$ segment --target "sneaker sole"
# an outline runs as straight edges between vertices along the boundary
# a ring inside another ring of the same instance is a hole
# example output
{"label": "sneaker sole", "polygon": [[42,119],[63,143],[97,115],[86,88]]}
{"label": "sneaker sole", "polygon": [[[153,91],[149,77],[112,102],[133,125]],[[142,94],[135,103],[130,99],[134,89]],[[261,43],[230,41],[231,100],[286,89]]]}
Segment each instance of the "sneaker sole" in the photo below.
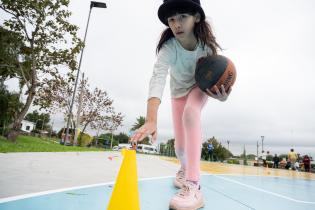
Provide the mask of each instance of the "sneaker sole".
{"label": "sneaker sole", "polygon": [[203,201],[201,201],[196,207],[192,208],[178,208],[171,205],[169,206],[169,210],[197,210],[205,206]]}

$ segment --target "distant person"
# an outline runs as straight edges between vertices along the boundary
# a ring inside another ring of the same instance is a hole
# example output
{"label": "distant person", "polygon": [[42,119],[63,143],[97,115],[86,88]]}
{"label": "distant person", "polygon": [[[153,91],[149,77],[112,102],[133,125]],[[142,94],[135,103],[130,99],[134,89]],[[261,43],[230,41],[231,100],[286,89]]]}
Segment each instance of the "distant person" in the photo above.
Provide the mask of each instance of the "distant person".
{"label": "distant person", "polygon": [[294,165],[294,169],[297,171],[300,171],[300,166],[298,161],[296,161]]}
{"label": "distant person", "polygon": [[264,151],[263,149],[262,154],[263,166],[266,167],[267,165],[267,156]]}
{"label": "distant person", "polygon": [[279,165],[280,159],[277,155],[276,153],[275,156],[273,158],[274,165],[272,166],[275,168],[279,168]]}
{"label": "distant person", "polygon": [[294,170],[295,170],[295,164],[297,160],[298,157],[296,153],[295,154],[293,147],[288,154],[288,161],[290,164],[290,168]]}
{"label": "distant person", "polygon": [[305,172],[310,172],[310,169],[311,161],[308,155],[305,155],[303,159],[303,161]]}
{"label": "distant person", "polygon": [[289,162],[288,158],[286,158],[285,167],[285,169],[291,169],[291,162]]}
{"label": "distant person", "polygon": [[300,153],[297,153],[297,162],[300,162],[301,158]]}
{"label": "distant person", "polygon": [[268,168],[268,162],[267,164],[268,157],[270,154],[269,150],[268,152],[267,150],[266,159],[266,165]]}
{"label": "distant person", "polygon": [[208,154],[208,160],[213,161],[213,152],[214,148],[212,144],[210,142],[207,146]]}
{"label": "distant person", "polygon": [[278,164],[280,164],[280,168],[286,168],[287,162],[287,160],[284,156],[281,161],[280,159],[280,163]]}
{"label": "distant person", "polygon": [[64,144],[65,142],[65,136],[66,136],[64,132],[62,132],[60,142],[60,144]]}

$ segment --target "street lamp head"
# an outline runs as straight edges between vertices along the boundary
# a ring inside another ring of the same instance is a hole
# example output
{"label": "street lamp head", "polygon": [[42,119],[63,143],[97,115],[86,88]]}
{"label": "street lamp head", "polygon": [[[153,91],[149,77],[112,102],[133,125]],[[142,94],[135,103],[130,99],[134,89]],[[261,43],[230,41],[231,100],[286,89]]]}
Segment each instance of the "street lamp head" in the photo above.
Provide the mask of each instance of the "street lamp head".
{"label": "street lamp head", "polygon": [[90,6],[90,8],[94,7],[103,8],[107,8],[106,4],[102,2],[91,1]]}

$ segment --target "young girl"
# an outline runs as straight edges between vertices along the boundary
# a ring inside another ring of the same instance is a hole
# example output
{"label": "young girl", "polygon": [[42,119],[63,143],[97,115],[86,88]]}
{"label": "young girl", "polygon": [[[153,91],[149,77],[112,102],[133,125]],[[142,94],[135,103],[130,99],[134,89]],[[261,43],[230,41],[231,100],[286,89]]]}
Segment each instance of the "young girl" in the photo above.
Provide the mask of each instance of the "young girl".
{"label": "young girl", "polygon": [[210,96],[221,101],[225,101],[230,93],[231,89],[226,93],[224,87],[216,87],[216,95],[209,90],[205,93],[196,86],[196,82],[194,78],[195,69],[197,60],[201,57],[217,53],[217,49],[220,47],[216,41],[210,26],[205,20],[205,15],[199,0],[164,0],[158,11],[158,16],[161,22],[167,26],[167,29],[162,33],[161,38],[157,46],[157,59],[153,71],[149,86],[149,91],[146,121],[144,125],[135,132],[130,141],[140,141],[149,135],[153,136],[154,142],[157,137],[157,114],[159,105],[161,101],[169,68],[170,70],[170,81],[172,112],[175,141],[175,147],[176,155],[180,161],[181,166],[174,181],[174,186],[180,188],[179,192],[170,200],[170,208],[178,210],[193,210],[198,209],[204,206],[203,197],[200,188],[200,162],[202,138],[200,120],[201,122],[201,111]]}

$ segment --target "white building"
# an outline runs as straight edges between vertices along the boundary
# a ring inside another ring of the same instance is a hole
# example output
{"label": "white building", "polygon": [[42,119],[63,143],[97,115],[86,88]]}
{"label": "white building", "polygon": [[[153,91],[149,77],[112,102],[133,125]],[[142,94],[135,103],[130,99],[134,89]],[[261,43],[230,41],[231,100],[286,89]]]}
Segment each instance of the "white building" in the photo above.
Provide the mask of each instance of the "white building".
{"label": "white building", "polygon": [[22,123],[21,129],[22,131],[30,133],[35,127],[35,123],[25,120],[22,120],[21,125]]}

